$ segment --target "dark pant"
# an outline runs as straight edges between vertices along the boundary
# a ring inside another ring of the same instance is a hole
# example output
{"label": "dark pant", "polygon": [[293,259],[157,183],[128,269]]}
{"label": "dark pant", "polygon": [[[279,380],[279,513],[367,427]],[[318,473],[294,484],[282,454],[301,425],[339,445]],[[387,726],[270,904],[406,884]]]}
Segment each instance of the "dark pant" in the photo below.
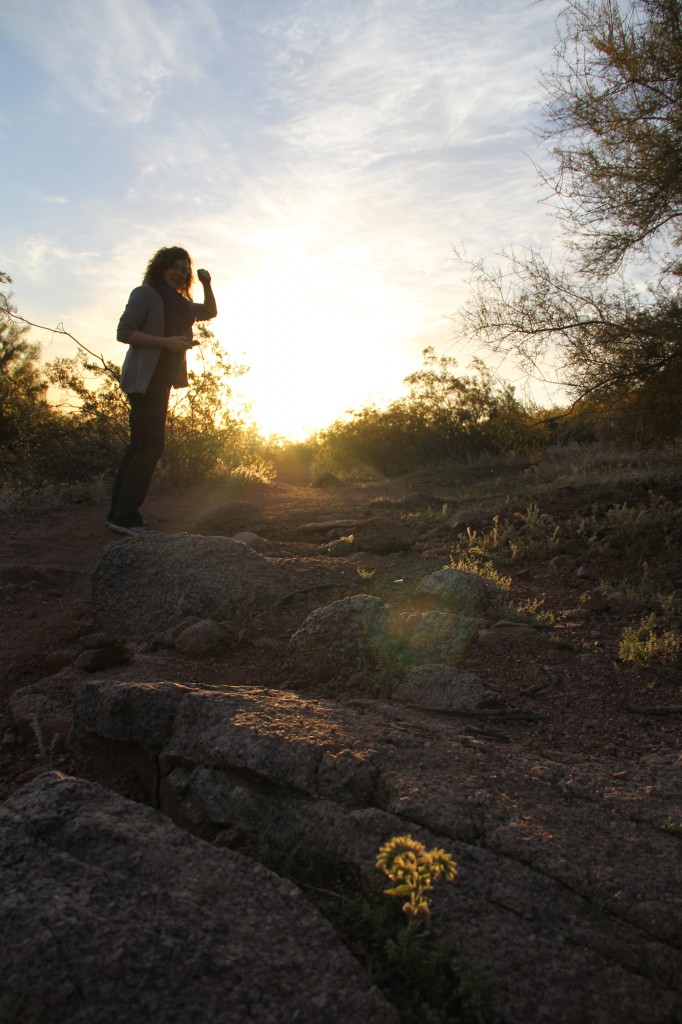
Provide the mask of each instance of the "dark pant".
{"label": "dark pant", "polygon": [[168,406],[170,386],[152,381],[146,393],[129,395],[130,409],[130,441],[115,477],[108,520],[123,526],[133,526],[143,524],[139,509],[147,494],[155,468],[164,450],[166,418]]}

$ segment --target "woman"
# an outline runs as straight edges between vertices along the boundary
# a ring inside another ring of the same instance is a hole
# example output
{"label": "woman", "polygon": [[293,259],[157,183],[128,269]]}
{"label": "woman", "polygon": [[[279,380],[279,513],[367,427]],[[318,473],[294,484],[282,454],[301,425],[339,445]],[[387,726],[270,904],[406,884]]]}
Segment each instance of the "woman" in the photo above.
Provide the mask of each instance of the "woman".
{"label": "woman", "polygon": [[142,286],[133,290],[118,325],[117,339],[130,345],[122,367],[120,385],[130,402],[130,442],[115,477],[107,525],[115,533],[135,536],[146,530],[139,510],[147,494],[154,470],[164,448],[166,419],[170,389],[187,386],[186,350],[193,346],[192,327],[194,322],[215,318],[217,310],[209,272],[201,269],[196,272],[205,292],[202,304],[191,302],[192,265],[188,252],[179,246],[159,249],[148,263]]}

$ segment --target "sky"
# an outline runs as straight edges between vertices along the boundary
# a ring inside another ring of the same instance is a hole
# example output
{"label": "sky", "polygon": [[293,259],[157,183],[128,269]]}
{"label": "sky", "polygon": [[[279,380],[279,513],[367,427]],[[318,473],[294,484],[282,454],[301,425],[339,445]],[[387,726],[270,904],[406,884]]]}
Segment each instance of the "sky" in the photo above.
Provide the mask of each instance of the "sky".
{"label": "sky", "polygon": [[[231,357],[251,367],[235,384],[263,431],[298,438],[357,408],[394,399],[403,393],[402,378],[420,368],[425,346],[454,358],[464,372],[476,351],[458,341],[452,317],[466,298],[466,273],[454,258],[454,248],[488,259],[511,245],[550,246],[558,227],[538,194],[535,163],[545,160],[529,128],[540,120],[539,71],[550,66],[560,2],[517,0],[181,0],[23,0],[5,7],[0,47],[3,216],[0,237],[0,268],[12,276],[14,299],[23,317],[51,328],[61,326],[93,350],[120,363],[126,350],[115,339],[116,326],[130,291],[140,283],[149,257],[162,245],[182,245],[212,276],[220,315],[209,325]],[[75,354],[74,342],[55,333],[33,331],[46,359]]]}

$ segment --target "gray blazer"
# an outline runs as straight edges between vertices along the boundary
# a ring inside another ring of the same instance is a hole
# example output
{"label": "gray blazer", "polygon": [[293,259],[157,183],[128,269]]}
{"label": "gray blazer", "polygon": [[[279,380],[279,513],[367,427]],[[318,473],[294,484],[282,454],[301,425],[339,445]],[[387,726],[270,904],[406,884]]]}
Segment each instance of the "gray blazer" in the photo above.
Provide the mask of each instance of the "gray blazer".
{"label": "gray blazer", "polygon": [[[132,291],[118,325],[117,340],[127,342],[134,330],[138,330],[148,334],[161,337],[165,336],[165,319],[163,301],[156,289],[148,285],[142,285]],[[130,346],[123,362],[119,387],[127,394],[146,393],[160,357],[161,348]],[[204,304],[192,303],[196,320],[206,320],[212,318]],[[186,387],[187,383],[186,365],[183,360],[183,369],[173,385],[175,387]]]}

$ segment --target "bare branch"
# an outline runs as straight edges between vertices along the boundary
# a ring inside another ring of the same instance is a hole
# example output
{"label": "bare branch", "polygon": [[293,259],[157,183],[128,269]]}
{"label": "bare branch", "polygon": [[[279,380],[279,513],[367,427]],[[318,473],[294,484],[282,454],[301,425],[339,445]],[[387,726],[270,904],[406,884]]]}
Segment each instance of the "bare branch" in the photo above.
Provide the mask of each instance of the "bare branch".
{"label": "bare branch", "polygon": [[118,381],[118,375],[112,365],[102,354],[98,354],[92,351],[73,335],[64,328],[62,322],[53,328],[35,323],[20,315],[9,303],[6,297],[2,296],[0,300],[0,309],[7,318],[15,322],[40,330],[45,331],[53,335],[60,335],[68,338],[74,342],[80,350],[99,362],[106,373],[110,375],[114,380]]}

